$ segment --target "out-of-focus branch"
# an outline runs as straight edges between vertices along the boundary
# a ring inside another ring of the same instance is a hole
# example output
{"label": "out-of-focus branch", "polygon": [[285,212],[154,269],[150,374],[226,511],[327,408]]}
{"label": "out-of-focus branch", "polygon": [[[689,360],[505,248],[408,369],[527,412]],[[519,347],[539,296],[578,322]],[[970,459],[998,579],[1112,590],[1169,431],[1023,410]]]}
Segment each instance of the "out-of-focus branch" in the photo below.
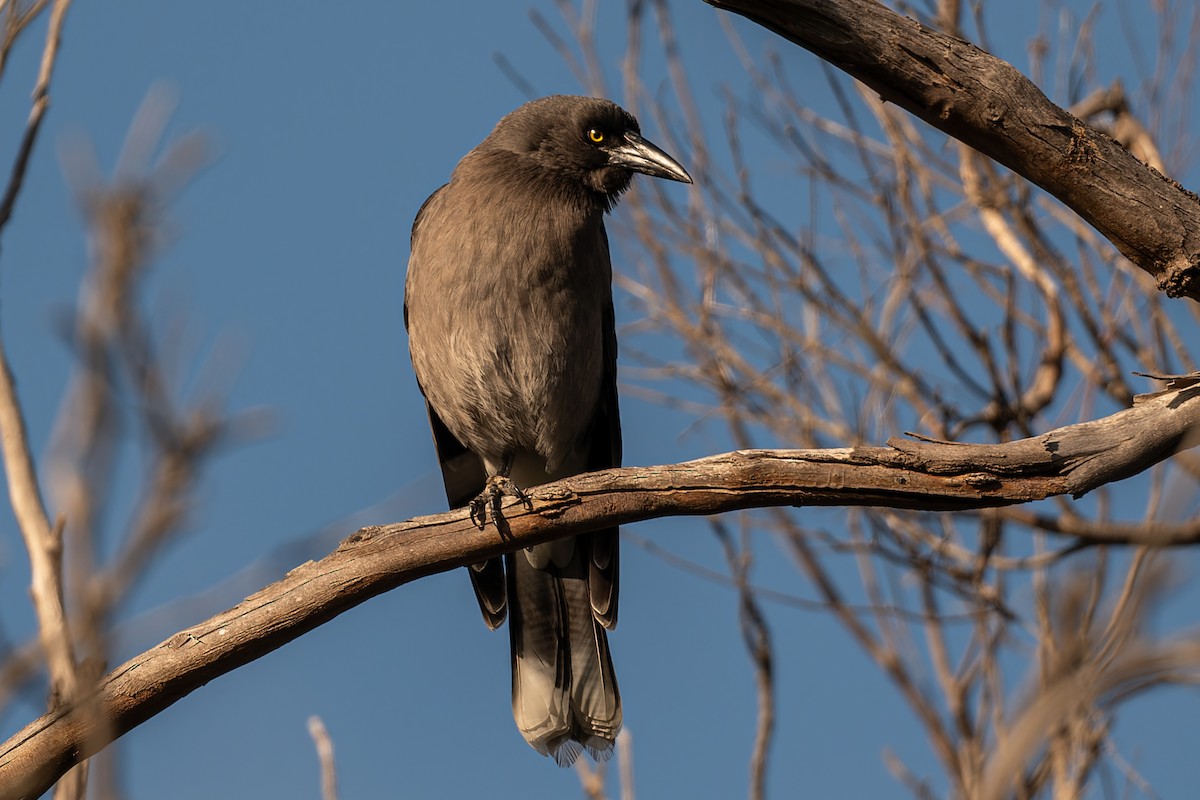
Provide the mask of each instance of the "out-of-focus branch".
{"label": "out-of-focus branch", "polygon": [[820,56],[928,123],[998,161],[1054,195],[1086,219],[1134,263],[1155,277],[1160,289],[1170,296],[1200,297],[1200,200],[1175,182],[1150,169],[1119,144],[1056,105],[1019,71],[968,42],[939,33],[872,0],[708,0],[711,5],[738,13]]}
{"label": "out-of-focus branch", "polygon": [[[49,669],[52,707],[59,703],[72,703],[78,698],[79,682],[75,652],[65,608],[62,575],[62,521],[52,526],[38,485],[32,452],[28,444],[24,417],[3,343],[0,340],[0,439],[12,506],[30,560],[31,595],[38,627],[38,637]],[[50,88],[69,0],[55,0],[51,11],[30,111],[0,203],[0,233],[11,219],[50,99]],[[37,2],[23,11],[12,5],[8,10],[0,53],[0,72],[17,37],[46,6],[46,2]],[[61,784],[57,797],[67,800],[84,797],[87,775],[82,767]]]}
{"label": "out-of-focus branch", "polygon": [[309,733],[313,740],[318,756],[321,778],[321,794],[322,800],[338,800],[336,769],[333,742],[323,722],[319,716],[314,715],[309,717],[308,724]]}
{"label": "out-of-focus branch", "polygon": [[1053,515],[1035,512],[1027,508],[1015,507],[1004,510],[1003,515],[1012,521],[1033,529],[1075,538],[1075,548],[1090,545],[1128,545],[1133,544],[1163,547],[1175,547],[1200,543],[1200,517],[1177,522],[1168,522],[1151,520],[1132,522],[1098,521],[1067,514]]}
{"label": "out-of-focus branch", "polygon": [[1091,121],[1093,117],[1106,113],[1112,115],[1111,125],[1100,126],[1141,161],[1165,175],[1167,170],[1153,138],[1131,110],[1122,81],[1116,80],[1111,85],[1098,89],[1070,108],[1071,113],[1082,119]]}
{"label": "out-of-focus branch", "polygon": [[757,716],[755,737],[750,763],[748,797],[752,800],[762,800],[766,795],[766,781],[768,756],[773,735],[775,715],[774,662],[769,626],[750,585],[749,576],[752,554],[749,544],[749,529],[743,529],[741,548],[736,547],[729,532],[721,520],[713,520],[713,528],[720,542],[739,594],[739,624],[742,630],[743,642],[754,668],[757,699]]}
{"label": "out-of-focus branch", "polygon": [[76,693],[75,659],[64,608],[61,579],[61,525],[50,525],[38,485],[14,382],[3,348],[0,343],[0,434],[11,502],[30,559],[32,600],[38,621],[39,638],[51,673],[52,691],[58,701],[71,701]]}
{"label": "out-of-focus branch", "polygon": [[573,766],[579,778],[584,797],[588,800],[606,800],[609,796],[607,789],[610,763],[615,764],[620,781],[619,790],[620,800],[635,800],[636,794],[634,786],[633,771],[632,739],[628,727],[622,729],[616,741],[616,757],[613,762],[600,762],[590,765],[586,759],[578,759]]}
{"label": "out-of-focus branch", "polygon": [[[30,557],[33,604],[38,623],[38,640],[50,675],[51,709],[78,700],[77,713],[91,713],[99,731],[106,725],[98,708],[91,706],[92,682],[105,669],[107,631],[114,609],[141,575],[154,553],[178,530],[202,464],[227,432],[227,423],[210,400],[196,408],[175,408],[166,368],[138,307],[138,288],[147,271],[163,205],[205,160],[199,137],[184,137],[172,145],[156,165],[149,164],[170,108],[153,92],[132,128],[125,152],[133,153],[110,186],[92,180],[99,173],[89,165],[78,195],[93,236],[94,267],[82,291],[73,344],[81,362],[59,417],[58,432],[48,465],[49,492],[62,512],[57,525],[50,525],[11,372],[0,342],[0,431],[12,505]],[[112,457],[117,439],[122,366],[149,434],[152,468],[148,484],[117,558],[108,566],[97,564],[93,551],[93,529],[113,474]],[[49,99],[49,85],[68,1],[54,3],[30,118],[0,208],[0,228],[11,216]],[[21,681],[41,666],[34,648],[24,647],[4,666],[5,681]],[[56,786],[56,800],[83,798],[88,777],[82,765]],[[99,732],[93,751],[107,744],[116,734]],[[71,573],[63,575],[63,550],[70,551]],[[9,8],[7,31],[11,34],[15,11]]]}
{"label": "out-of-focus branch", "polygon": [[[1131,696],[1165,683],[1200,684],[1200,638],[1193,636],[1155,642],[1144,637],[1144,621],[1163,582],[1161,570],[1149,569],[1143,576],[1132,570],[1121,595],[1103,628],[1091,622],[1090,580],[1078,577],[1053,594],[1058,608],[1052,618],[1053,636],[1042,641],[1054,645],[1043,674],[989,757],[977,797],[987,800],[1034,796],[1052,773],[1055,797],[1081,796],[1105,735],[1102,711]],[[1058,759],[1061,763],[1052,771],[1036,763],[1038,751],[1044,751],[1043,760]]]}
{"label": "out-of-focus branch", "polygon": [[1057,287],[1022,243],[1005,218],[998,203],[985,189],[980,170],[975,162],[984,160],[965,146],[960,149],[960,173],[966,198],[975,205],[984,228],[1020,275],[1037,288],[1049,318],[1038,368],[1027,389],[1015,403],[1015,409],[1004,409],[995,400],[983,414],[984,418],[993,424],[1005,422],[1000,416],[1005,412],[1013,414],[1023,422],[1032,419],[1052,401],[1063,376],[1063,361],[1069,338]]}
{"label": "out-of-focus branch", "polygon": [[580,759],[572,766],[579,778],[584,797],[588,800],[607,800],[607,795],[605,791],[606,764],[602,762],[594,766],[590,765],[586,759]]}
{"label": "out-of-focus branch", "polygon": [[[42,497],[15,383],[2,342],[0,342],[0,437],[11,502],[30,559],[32,600],[38,622],[39,638],[50,670],[52,691],[56,702],[72,702],[76,693],[76,664],[64,608],[61,578],[61,525],[51,525]],[[30,157],[49,101],[49,89],[69,0],[57,0],[52,9],[30,114],[0,206],[0,231],[9,220],[22,186]],[[14,39],[43,7],[44,3],[10,17],[5,36],[4,50],[6,54]]]}
{"label": "out-of-focus branch", "polygon": [[[27,124],[19,146],[8,184],[0,201],[0,231],[4,228],[10,218],[22,185],[42,121],[49,104],[49,91],[66,13],[72,0],[55,0],[50,16],[50,21],[38,76],[33,93],[33,102]],[[40,11],[44,4],[37,4],[28,19],[17,28],[15,33],[6,33],[6,37],[17,35],[34,15]],[[9,41],[3,51],[7,53]]]}
{"label": "out-of-focus branch", "polygon": [[[62,542],[70,568],[62,581],[77,656],[84,664],[92,665],[90,681],[108,668],[108,641],[115,612],[165,543],[179,532],[202,467],[224,436],[227,422],[210,398],[191,408],[177,400],[171,378],[171,353],[164,359],[154,331],[141,310],[141,292],[163,236],[166,205],[206,161],[206,149],[198,135],[184,136],[160,148],[160,140],[175,104],[163,89],[155,87],[148,94],[132,124],[112,180],[105,181],[83,142],[62,152],[89,232],[92,265],[81,288],[71,343],[78,361],[58,415],[45,470],[47,490],[66,521]],[[148,435],[143,438],[148,464],[144,487],[120,536],[116,555],[106,562],[96,555],[117,469],[116,457],[131,407]],[[83,791],[64,788],[79,781],[63,780],[56,788],[56,800],[82,799]],[[116,761],[111,758],[95,775],[116,785]],[[82,675],[77,693],[85,700],[94,696]],[[99,730],[94,734],[102,746],[114,736]],[[99,707],[90,710],[100,726],[105,722]]]}
{"label": "out-of-focus branch", "polygon": [[29,24],[38,17],[48,4],[50,0],[34,0],[22,9],[19,0],[0,0],[0,13],[4,14],[2,39],[0,39],[0,78],[2,78],[10,55],[15,44]]}
{"label": "out-of-focus branch", "polygon": [[621,783],[620,800],[635,800],[636,794],[634,780],[632,735],[626,727],[619,735],[617,741],[617,762]]}
{"label": "out-of-focus branch", "polygon": [[0,747],[0,797],[36,796],[73,764],[212,679],[276,649],[365,600],[417,578],[532,545],[606,526],[678,514],[710,514],[752,507],[795,505],[877,505],[923,509],[956,509],[1011,504],[1056,494],[1085,492],[1170,456],[1185,433],[1200,422],[1200,386],[1191,385],[1151,396],[1115,416],[1058,429],[1035,438],[993,445],[892,441],[892,447],[786,451],[739,451],[675,465],[607,470],[541,486],[532,491],[533,512],[510,506],[503,531],[475,528],[463,510],[357,531],[322,561],[305,563],[232,609],[184,631],[122,665],[100,681],[87,703],[57,709],[32,723]]}
{"label": "out-of-focus branch", "polygon": [[[1160,288],[1077,213],[964,144],[956,147],[921,118],[1012,166],[1031,176],[1039,168],[1061,183],[1052,190],[1116,219],[1125,236],[1194,265],[1196,236],[1179,249],[1161,239],[1193,218],[1179,188],[1137,165],[1110,140],[1056,108],[1016,71],[960,40],[973,37],[987,49],[987,4],[955,2],[717,2],[801,29],[780,31],[862,80],[858,86],[826,63],[797,62],[770,37],[718,15],[741,69],[730,70],[722,117],[693,115],[692,64],[711,59],[712,44],[676,35],[667,2],[630,2],[622,102],[655,130],[653,137],[686,159],[697,180],[685,203],[648,187],[632,192],[613,222],[619,281],[640,315],[621,338],[633,390],[727,430],[739,447],[873,442],[904,425],[944,440],[1026,441],[1057,470],[1058,443],[1038,440],[1033,433],[1134,403],[1133,370],[1148,366],[1181,373],[1196,369],[1187,319],[1159,288],[1175,291],[1167,263],[1151,264]],[[1028,642],[1051,654],[1059,637],[1040,603],[1070,564],[1085,560],[1094,609],[1131,559],[1106,544],[1180,545],[1197,542],[1196,524],[1175,523],[1187,510],[1168,507],[1167,491],[1190,496],[1182,454],[1141,480],[1095,493],[1089,500],[935,515],[875,507],[829,516],[780,510],[748,517],[791,547],[800,577],[909,704],[954,796],[977,797],[986,769],[1016,716],[1006,672],[1025,660]],[[1173,134],[1169,122],[1188,118],[1194,67],[1183,31],[1200,29],[1194,9],[1168,5],[1139,20],[1161,31],[1154,75],[1138,86],[1137,111],[1173,166],[1182,166],[1195,138],[1185,125]],[[1042,14],[1048,25],[1031,44],[1031,76],[1072,100],[1096,88],[1096,55],[1114,44],[1092,40],[1094,14],[1077,21],[1066,12]],[[1120,765],[1121,756],[1107,732],[1119,709],[1115,702],[1090,719],[1067,719],[1025,784],[1064,797],[1098,766]],[[1119,181],[1094,192],[1090,184],[1114,175],[1175,200],[1147,207]],[[891,765],[918,797],[932,797],[936,779]],[[1108,96],[1084,109],[1098,127],[1122,113]],[[596,49],[595,32],[566,22],[581,54]],[[970,463],[983,454],[949,444],[941,456]],[[958,38],[940,36],[887,10],[888,5]],[[604,85],[578,58],[585,87]],[[1141,522],[1113,523],[1137,511],[1144,494]],[[1045,532],[1068,537],[1047,547]]]}

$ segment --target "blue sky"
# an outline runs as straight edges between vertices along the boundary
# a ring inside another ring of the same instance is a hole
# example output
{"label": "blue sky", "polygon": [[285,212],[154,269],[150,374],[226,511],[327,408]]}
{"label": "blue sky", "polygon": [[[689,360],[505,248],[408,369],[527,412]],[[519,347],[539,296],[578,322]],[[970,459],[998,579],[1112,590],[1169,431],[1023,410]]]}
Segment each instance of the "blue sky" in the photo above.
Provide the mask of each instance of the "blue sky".
{"label": "blue sky", "polygon": [[[526,99],[494,63],[500,51],[541,95],[582,91],[525,11],[529,6],[558,21],[554,3],[369,3],[347,8],[318,3],[213,5],[125,1],[78,4],[70,11],[48,119],[0,259],[0,319],[34,443],[46,443],[71,362],[54,326],[73,301],[88,254],[58,154],[83,134],[92,141],[103,169],[111,170],[134,114],[153,86],[179,99],[169,132],[205,131],[218,156],[171,208],[172,240],[151,283],[148,306],[159,321],[182,318],[195,351],[235,354],[230,409],[270,408],[271,435],[223,454],[209,470],[188,535],[170,549],[129,602],[116,663],[272,581],[299,560],[318,557],[356,528],[445,509],[421,399],[408,362],[400,309],[410,223],[421,203],[501,116]],[[276,652],[205,686],[120,741],[122,778],[131,798],[319,797],[318,769],[305,721],[320,714],[335,742],[342,797],[558,797],[578,794],[578,779],[527,748],[509,714],[508,636],[485,630],[463,573],[430,577],[367,603]],[[754,684],[738,632],[736,596],[628,545],[623,549],[621,626],[612,638],[640,797],[741,797],[754,726]],[[888,747],[919,774],[939,774],[918,726],[887,683],[832,620],[822,614],[768,606],[777,651],[779,722],[769,783],[774,796],[845,797],[901,796],[880,755]],[[1175,691],[1130,713],[1144,772],[1167,798],[1195,785],[1195,693]],[[720,451],[730,443],[715,425],[694,429],[690,416],[627,396],[622,403],[626,464],[666,463]],[[675,2],[679,39],[693,66],[705,113],[717,118],[719,90],[749,91],[710,6]],[[0,526],[0,622],[11,641],[30,635],[25,556],[7,510]],[[0,91],[0,155],[6,160],[27,109],[40,42],[31,37],[15,55]],[[677,520],[637,525],[636,535],[719,569],[721,554],[703,521]],[[1037,4],[1020,3],[1029,12],[994,20],[993,45],[1023,69]],[[611,74],[623,43],[622,4],[609,3],[597,18],[602,60]],[[37,691],[3,718],[5,736],[41,712]],[[767,564],[761,577],[809,597],[789,566]],[[808,53],[774,44],[797,75],[819,67]],[[733,23],[754,51],[778,41],[746,22]],[[271,556],[330,525],[321,545]],[[1119,74],[1129,63],[1117,44],[1106,66]],[[268,565],[236,582],[226,580],[265,558]],[[133,457],[117,485],[135,485]],[[618,301],[620,322],[633,322],[630,304]],[[1100,20],[1112,32],[1120,22],[1111,12]],[[1181,182],[1197,187],[1195,170]]]}

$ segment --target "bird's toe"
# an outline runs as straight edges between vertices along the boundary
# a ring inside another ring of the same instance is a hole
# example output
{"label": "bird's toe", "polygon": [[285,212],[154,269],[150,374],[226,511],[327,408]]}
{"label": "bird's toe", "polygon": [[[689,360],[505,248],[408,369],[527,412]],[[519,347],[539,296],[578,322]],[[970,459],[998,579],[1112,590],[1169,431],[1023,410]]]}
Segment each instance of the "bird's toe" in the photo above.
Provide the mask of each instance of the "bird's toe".
{"label": "bird's toe", "polygon": [[470,519],[481,529],[485,527],[489,513],[494,522],[503,516],[501,508],[504,497],[512,497],[518,500],[525,509],[532,510],[532,500],[526,492],[508,477],[501,475],[494,475],[489,477],[482,492],[469,503]]}

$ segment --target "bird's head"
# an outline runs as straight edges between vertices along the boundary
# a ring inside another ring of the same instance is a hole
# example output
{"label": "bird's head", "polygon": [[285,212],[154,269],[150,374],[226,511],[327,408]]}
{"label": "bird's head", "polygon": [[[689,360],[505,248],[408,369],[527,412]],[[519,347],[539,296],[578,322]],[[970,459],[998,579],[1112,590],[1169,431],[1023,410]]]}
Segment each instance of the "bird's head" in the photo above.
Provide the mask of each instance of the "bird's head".
{"label": "bird's head", "polygon": [[597,98],[555,95],[527,103],[503,118],[485,143],[498,148],[526,154],[543,169],[604,196],[607,206],[627,188],[634,172],[689,183],[693,182],[686,170],[663,150],[641,136],[637,119],[612,101]]}

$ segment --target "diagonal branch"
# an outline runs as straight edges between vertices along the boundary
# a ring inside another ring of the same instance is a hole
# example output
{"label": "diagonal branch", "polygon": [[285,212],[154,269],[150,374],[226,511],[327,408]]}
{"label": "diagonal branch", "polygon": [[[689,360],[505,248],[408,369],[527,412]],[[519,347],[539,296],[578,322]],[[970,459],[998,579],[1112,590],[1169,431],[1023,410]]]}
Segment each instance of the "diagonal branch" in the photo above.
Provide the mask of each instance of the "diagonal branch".
{"label": "diagonal branch", "polygon": [[124,664],[99,681],[95,695],[42,716],[0,746],[0,798],[36,797],[74,764],[209,681],[278,648],[371,597],[427,575],[476,562],[509,551],[603,527],[670,515],[705,515],[753,507],[827,505],[865,505],[932,510],[955,510],[1021,503],[1062,494],[1081,494],[1169,458],[1200,422],[1200,388],[1191,377],[1178,389],[1141,397],[1133,407],[1101,419],[1064,427],[1032,438],[996,445],[893,440],[889,446],[817,450],[744,450],[673,465],[605,470],[549,484],[533,489],[534,511],[510,506],[502,534],[493,525],[479,531],[463,510],[358,530],[322,560],[301,565],[231,609],[183,631]]}
{"label": "diagonal branch", "polygon": [[[40,67],[33,93],[33,103],[4,195],[0,196],[0,231],[4,228],[11,217],[24,180],[41,125],[50,100],[49,89],[61,39],[65,15],[71,0],[57,0],[53,7]],[[38,4],[27,18],[26,23],[43,8],[45,4]],[[11,35],[19,33],[19,29]]]}
{"label": "diagonal branch", "polygon": [[[31,581],[30,593],[38,623],[38,634],[50,673],[51,703],[73,700],[77,690],[76,662],[64,604],[62,586],[62,527],[51,523],[37,479],[36,468],[16,387],[16,380],[9,365],[4,345],[0,341],[0,454],[13,511],[29,556]],[[56,0],[52,8],[30,112],[7,184],[0,198],[0,232],[6,226],[14,210],[50,98],[49,92],[69,0]],[[45,7],[39,2],[18,19],[15,8],[11,9],[3,49],[6,53],[24,27]]]}
{"label": "diagonal branch", "polygon": [[713,6],[738,13],[819,56],[938,129],[971,146],[1048,191],[1088,221],[1136,265],[1154,276],[1164,293],[1200,300],[1200,197],[1140,162],[1114,139],[1088,125],[1050,101],[1027,77],[1008,64],[966,41],[940,33],[873,0],[705,0]]}

